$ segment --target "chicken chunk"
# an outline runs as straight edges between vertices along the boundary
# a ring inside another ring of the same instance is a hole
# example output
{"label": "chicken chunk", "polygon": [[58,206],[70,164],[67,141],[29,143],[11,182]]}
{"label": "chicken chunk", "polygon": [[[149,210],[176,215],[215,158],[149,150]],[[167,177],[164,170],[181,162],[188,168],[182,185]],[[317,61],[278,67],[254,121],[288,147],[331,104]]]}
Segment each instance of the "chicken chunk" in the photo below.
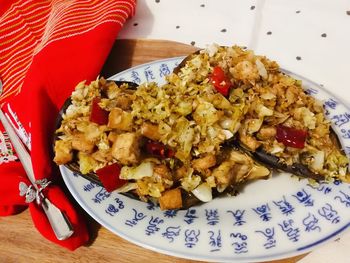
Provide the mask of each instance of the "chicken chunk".
{"label": "chicken chunk", "polygon": [[140,147],[139,136],[135,133],[126,133],[118,135],[112,147],[112,156],[116,159],[123,165],[137,164],[140,154]]}
{"label": "chicken chunk", "polygon": [[154,174],[159,176],[164,179],[171,180],[172,180],[172,176],[169,168],[164,164],[159,164],[154,167]]}
{"label": "chicken chunk", "polygon": [[181,190],[178,188],[174,189],[168,190],[164,192],[163,192],[161,197],[159,198],[159,202],[161,210],[169,210],[178,209],[182,207],[182,201]]}
{"label": "chicken chunk", "polygon": [[160,139],[161,135],[159,132],[158,127],[158,125],[150,124],[152,123],[146,123],[146,122],[142,124],[141,129],[141,134],[148,138],[152,140],[158,141]]}
{"label": "chicken chunk", "polygon": [[192,166],[195,170],[200,171],[207,169],[214,166],[216,164],[216,160],[215,155],[211,154],[208,154],[204,156],[204,157],[196,159],[192,161]]}
{"label": "chicken chunk", "polygon": [[132,127],[132,117],[131,113],[121,110],[123,109],[117,108],[113,108],[109,114],[108,121],[108,127],[110,128],[117,129],[125,131],[131,131]]}
{"label": "chicken chunk", "polygon": [[92,153],[94,149],[95,145],[93,141],[87,139],[85,135],[81,133],[74,135],[74,137],[72,141],[72,148],[75,150],[85,153]]}
{"label": "chicken chunk", "polygon": [[54,149],[55,149],[55,153],[54,162],[59,165],[65,164],[69,162],[73,159],[72,149],[71,142],[69,141],[57,140],[59,141],[56,141]]}

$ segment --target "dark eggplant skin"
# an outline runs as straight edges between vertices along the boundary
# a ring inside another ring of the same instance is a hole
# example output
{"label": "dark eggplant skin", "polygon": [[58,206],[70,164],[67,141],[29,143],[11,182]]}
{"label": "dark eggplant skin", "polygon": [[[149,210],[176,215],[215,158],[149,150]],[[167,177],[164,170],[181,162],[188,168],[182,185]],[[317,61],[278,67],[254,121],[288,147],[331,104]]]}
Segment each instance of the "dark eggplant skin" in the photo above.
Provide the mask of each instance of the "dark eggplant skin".
{"label": "dark eggplant skin", "polygon": [[251,156],[254,160],[272,170],[282,171],[290,173],[303,178],[309,178],[318,181],[322,180],[322,176],[312,171],[304,165],[300,163],[295,163],[291,165],[287,165],[286,163],[282,162],[280,158],[274,155],[267,152],[261,147],[258,148],[254,151],[249,150],[240,143],[238,138],[234,137],[225,142],[222,147],[230,147],[244,152]]}
{"label": "dark eggplant skin", "polygon": [[[240,150],[248,154],[256,161],[264,165],[273,170],[282,171],[295,175],[299,177],[308,179],[312,179],[318,182],[324,181],[324,177],[308,168],[307,166],[301,163],[293,163],[292,165],[288,165],[284,162],[278,157],[265,151],[261,146],[254,151],[249,150],[240,143],[238,138],[234,137],[224,142],[224,147],[232,147]],[[334,130],[331,127],[330,134],[332,140],[338,149],[344,154],[344,149],[343,151],[342,146],[338,137]]]}
{"label": "dark eggplant skin", "polygon": [[255,152],[251,152],[252,158],[263,164],[268,166],[273,169],[278,170],[284,171],[295,175],[300,177],[313,179],[319,182],[322,178],[322,176],[312,171],[306,166],[300,163],[295,163],[291,165],[288,165],[284,163],[276,156],[268,153],[261,148],[258,148]]}
{"label": "dark eggplant skin", "polygon": [[[288,165],[282,162],[278,157],[268,153],[261,148],[263,147],[259,147],[256,151],[251,153],[254,159],[264,164],[265,164],[274,169],[284,171],[295,175],[304,178],[312,179],[319,182],[324,180],[323,176],[319,174],[314,172],[305,165],[301,163],[295,163],[291,165]],[[330,136],[332,141],[339,151],[345,154],[341,144],[338,136],[332,127],[330,127]]]}

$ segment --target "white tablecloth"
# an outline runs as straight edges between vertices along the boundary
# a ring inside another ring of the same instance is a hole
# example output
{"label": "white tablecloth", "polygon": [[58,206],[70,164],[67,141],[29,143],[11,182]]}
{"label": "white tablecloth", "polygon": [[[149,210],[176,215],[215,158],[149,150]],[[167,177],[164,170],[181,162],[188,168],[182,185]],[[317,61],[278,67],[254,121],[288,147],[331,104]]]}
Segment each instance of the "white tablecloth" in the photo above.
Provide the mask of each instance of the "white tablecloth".
{"label": "white tablecloth", "polygon": [[350,104],[350,85],[347,80],[350,75],[350,0],[344,0],[223,0],[138,0],[138,4],[135,17],[129,21],[120,33],[119,38],[144,38],[172,40],[203,47],[214,42],[223,45],[231,45],[238,44],[255,50],[257,54],[266,55],[270,58],[276,60],[283,67],[323,85],[330,90],[345,103]]}
{"label": "white tablecloth", "polygon": [[[211,0],[138,0],[136,15],[128,22],[117,38],[141,38],[173,40],[201,47],[214,43],[221,45],[236,45],[246,46],[261,55],[265,55],[271,59],[276,60],[283,68],[287,69],[321,84],[341,101],[350,107],[350,0]],[[349,262],[347,248],[350,248],[350,234],[346,234],[341,240],[317,250],[303,260],[302,263],[317,262]]]}

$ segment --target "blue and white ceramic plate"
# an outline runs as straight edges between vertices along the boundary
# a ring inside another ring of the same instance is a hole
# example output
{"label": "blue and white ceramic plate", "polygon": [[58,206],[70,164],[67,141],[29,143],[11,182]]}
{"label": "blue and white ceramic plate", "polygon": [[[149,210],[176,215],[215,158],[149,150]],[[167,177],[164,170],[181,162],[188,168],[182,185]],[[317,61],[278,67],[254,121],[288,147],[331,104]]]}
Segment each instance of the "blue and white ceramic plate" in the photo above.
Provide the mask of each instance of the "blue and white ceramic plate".
{"label": "blue and white ceramic plate", "polygon": [[[238,196],[218,198],[208,203],[183,211],[162,211],[157,207],[114,193],[109,193],[103,188],[73,173],[61,165],[60,169],[64,180],[70,191],[82,207],[97,221],[106,228],[129,241],[149,249],[175,256],[199,260],[221,262],[257,262],[289,257],[308,252],[325,242],[333,240],[350,226],[350,185],[342,183],[321,184],[317,187],[311,186],[307,180],[299,180],[285,173],[276,173],[269,181],[261,180],[247,185]],[[300,76],[291,74],[302,81],[309,94],[323,102],[329,118],[333,123],[345,150],[350,154],[350,110],[332,95],[314,83]],[[111,77],[114,80],[127,80],[139,83],[149,81],[164,82],[164,76],[170,73],[183,58],[179,57],[149,63],[132,68]]]}

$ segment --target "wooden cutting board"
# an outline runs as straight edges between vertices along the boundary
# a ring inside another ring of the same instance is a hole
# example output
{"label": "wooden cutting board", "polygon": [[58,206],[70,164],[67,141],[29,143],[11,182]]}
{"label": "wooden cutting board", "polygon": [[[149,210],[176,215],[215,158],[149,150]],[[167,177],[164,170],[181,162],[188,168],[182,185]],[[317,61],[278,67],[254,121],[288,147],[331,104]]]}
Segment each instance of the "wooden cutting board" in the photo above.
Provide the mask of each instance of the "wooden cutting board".
{"label": "wooden cutting board", "polygon": [[[28,263],[35,262],[116,262],[155,262],[159,263],[172,262],[197,262],[189,260],[182,259],[154,252],[133,244],[117,236],[101,226],[83,211],[87,218],[91,236],[91,240],[88,245],[79,248],[75,251],[71,252],[48,241],[40,235],[34,227],[28,210],[19,214],[8,217],[0,217],[0,262],[24,262]],[[101,76],[108,77],[133,66],[144,63],[164,58],[174,57],[188,54],[196,50],[195,47],[175,42],[158,40],[117,40],[101,72]],[[298,256],[292,258],[270,262],[281,263],[292,263],[296,262],[304,256]]]}

